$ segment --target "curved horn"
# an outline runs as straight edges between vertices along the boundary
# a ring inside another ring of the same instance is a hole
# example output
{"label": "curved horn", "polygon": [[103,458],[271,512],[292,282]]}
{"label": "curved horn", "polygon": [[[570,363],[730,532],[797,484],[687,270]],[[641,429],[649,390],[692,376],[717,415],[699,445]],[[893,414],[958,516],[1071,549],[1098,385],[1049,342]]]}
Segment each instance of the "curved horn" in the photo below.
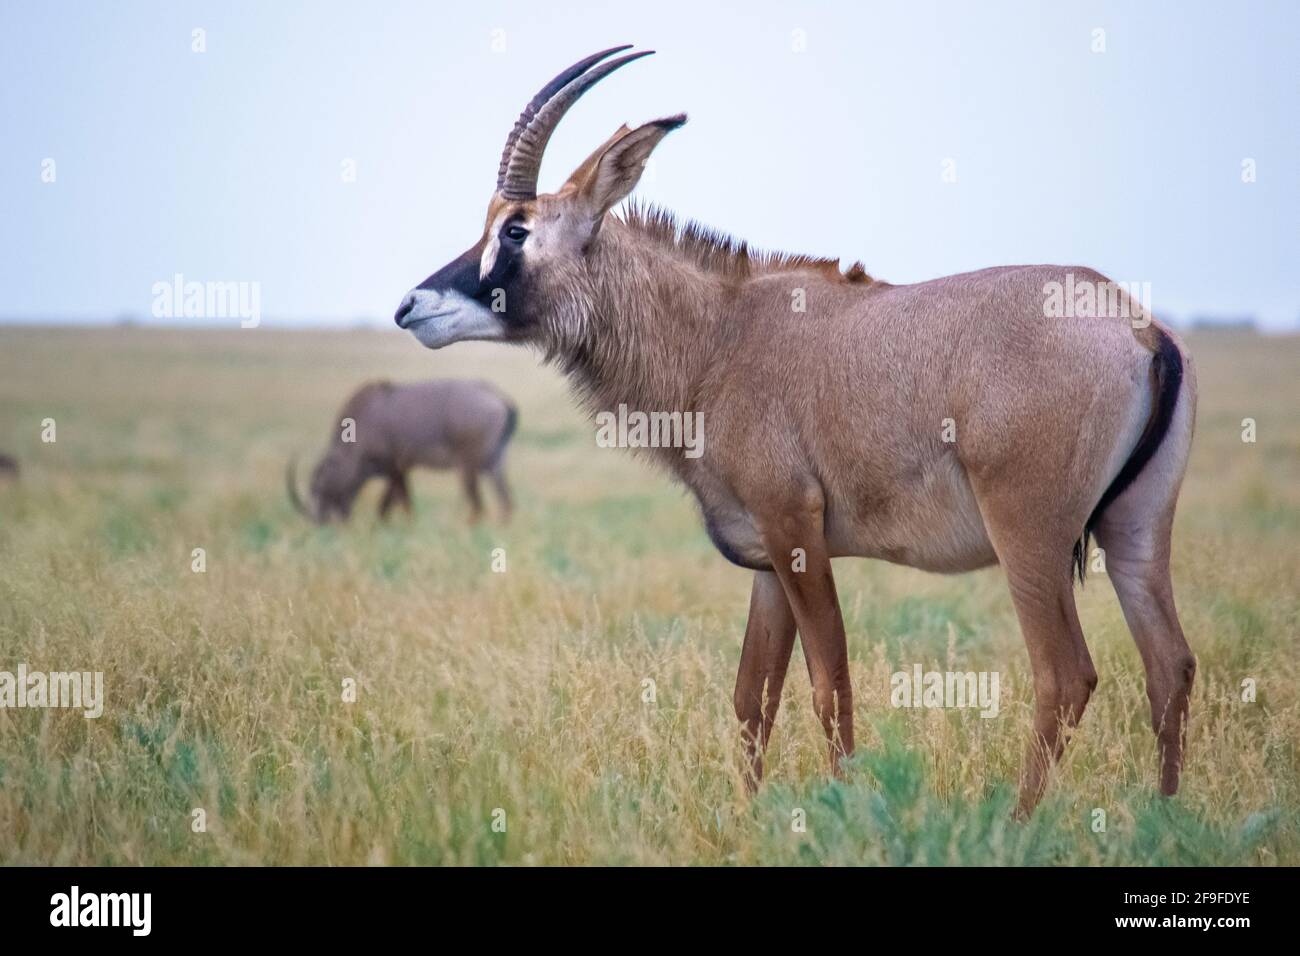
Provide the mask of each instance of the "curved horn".
{"label": "curved horn", "polygon": [[585,92],[606,76],[630,62],[653,53],[649,51],[627,55],[603,64],[586,72],[596,63],[615,53],[631,48],[627,45],[607,50],[587,58],[557,76],[533,98],[520,116],[507,140],[498,174],[498,191],[505,199],[526,200],[535,198],[542,157],[549,139],[562,117]]}
{"label": "curved horn", "polygon": [[294,509],[307,518],[315,523],[319,523],[316,515],[307,509],[299,495],[297,488],[296,475],[297,456],[293,456],[288,463],[285,476],[287,493]]}
{"label": "curved horn", "polygon": [[573,65],[556,76],[536,94],[521,113],[506,141],[498,171],[497,188],[499,192],[505,183],[506,175],[516,142],[537,113],[554,95],[575,78],[588,70],[591,66],[613,54],[631,48],[630,44],[611,48],[588,57]]}

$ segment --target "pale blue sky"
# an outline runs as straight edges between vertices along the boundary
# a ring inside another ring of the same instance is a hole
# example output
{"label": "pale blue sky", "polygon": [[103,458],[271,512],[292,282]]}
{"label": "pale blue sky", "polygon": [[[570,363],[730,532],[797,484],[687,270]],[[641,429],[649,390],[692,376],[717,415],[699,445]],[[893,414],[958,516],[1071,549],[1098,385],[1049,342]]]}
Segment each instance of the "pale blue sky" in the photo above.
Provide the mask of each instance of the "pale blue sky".
{"label": "pale blue sky", "polygon": [[[407,288],[475,241],[505,135],[523,104],[552,73],[590,52],[624,42],[660,51],[604,82],[575,108],[553,139],[541,185],[549,189],[617,126],[686,110],[690,123],[664,141],[638,194],[765,247],[861,259],[872,274],[897,283],[1015,261],[1091,265],[1120,281],[1150,281],[1154,309],[1174,316],[1254,314],[1272,328],[1294,327],[1300,314],[1298,61],[1300,4],[1293,2],[748,2],[729,4],[667,0],[632,5],[574,2],[81,2],[5,0],[0,18],[0,317],[89,321],[150,312],[152,284],[181,272],[187,279],[259,281],[264,322],[387,320]],[[191,53],[191,30],[205,28],[207,52]],[[1240,181],[1245,158],[1256,160],[1257,182]],[[56,160],[56,182],[40,181],[46,158]],[[1105,29],[1105,53],[1091,52],[1096,28]],[[354,184],[340,176],[346,158],[357,163]],[[946,158],[955,161],[956,183],[941,180]],[[806,51],[793,50],[796,29],[805,31]]]}

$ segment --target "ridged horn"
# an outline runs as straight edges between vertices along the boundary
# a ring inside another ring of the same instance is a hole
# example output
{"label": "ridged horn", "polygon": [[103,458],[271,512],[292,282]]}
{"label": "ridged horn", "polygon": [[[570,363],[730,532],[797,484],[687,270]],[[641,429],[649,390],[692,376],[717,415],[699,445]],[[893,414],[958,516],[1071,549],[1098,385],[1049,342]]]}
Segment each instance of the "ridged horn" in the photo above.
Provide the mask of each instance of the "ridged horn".
{"label": "ridged horn", "polygon": [[297,456],[292,456],[286,468],[285,479],[287,492],[291,503],[295,510],[314,523],[319,523],[319,517],[312,511],[308,510],[299,495],[297,487],[296,476]]}
{"label": "ridged horn", "polygon": [[627,55],[592,68],[596,64],[615,53],[630,49],[630,45],[623,45],[597,53],[575,64],[552,79],[526,106],[507,139],[498,173],[497,190],[505,199],[526,200],[535,198],[542,157],[549,139],[563,116],[586,91],[606,76],[630,62],[653,53],[649,51]]}

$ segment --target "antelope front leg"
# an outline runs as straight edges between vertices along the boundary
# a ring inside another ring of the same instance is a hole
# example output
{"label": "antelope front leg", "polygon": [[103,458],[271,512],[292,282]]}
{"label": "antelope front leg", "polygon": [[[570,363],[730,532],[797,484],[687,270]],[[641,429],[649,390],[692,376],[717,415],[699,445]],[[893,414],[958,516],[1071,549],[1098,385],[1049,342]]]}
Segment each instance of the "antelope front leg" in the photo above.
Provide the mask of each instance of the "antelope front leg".
{"label": "antelope front leg", "polygon": [[763,542],[792,611],[802,643],[812,685],[814,709],[827,736],[832,773],[840,774],[840,759],[854,752],[852,698],[845,631],[823,530],[824,500],[819,489],[811,492],[759,523]]}
{"label": "antelope front leg", "polygon": [[399,472],[391,475],[379,508],[379,516],[381,520],[386,519],[391,509],[396,505],[403,507],[409,515],[411,508],[409,494],[405,475]]}
{"label": "antelope front leg", "polygon": [[741,722],[748,766],[746,777],[747,789],[752,793],[762,779],[764,754],[776,716],[796,633],[795,620],[779,578],[772,572],[757,571],[754,576],[749,614],[734,695],[734,703],[737,716]]}
{"label": "antelope front leg", "polygon": [[469,525],[476,525],[481,519],[483,511],[482,499],[478,483],[478,474],[472,467],[466,466],[462,471],[462,486],[470,507]]}

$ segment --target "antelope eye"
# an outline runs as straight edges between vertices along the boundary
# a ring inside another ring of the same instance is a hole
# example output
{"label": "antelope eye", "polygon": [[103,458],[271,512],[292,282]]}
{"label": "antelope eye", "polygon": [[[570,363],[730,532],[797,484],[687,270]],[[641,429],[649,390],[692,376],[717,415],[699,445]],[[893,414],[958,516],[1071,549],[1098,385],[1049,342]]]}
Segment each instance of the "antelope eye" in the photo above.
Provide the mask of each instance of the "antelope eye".
{"label": "antelope eye", "polygon": [[506,228],[505,234],[512,242],[519,243],[523,243],[529,235],[529,231],[524,227],[518,224],[512,224]]}

